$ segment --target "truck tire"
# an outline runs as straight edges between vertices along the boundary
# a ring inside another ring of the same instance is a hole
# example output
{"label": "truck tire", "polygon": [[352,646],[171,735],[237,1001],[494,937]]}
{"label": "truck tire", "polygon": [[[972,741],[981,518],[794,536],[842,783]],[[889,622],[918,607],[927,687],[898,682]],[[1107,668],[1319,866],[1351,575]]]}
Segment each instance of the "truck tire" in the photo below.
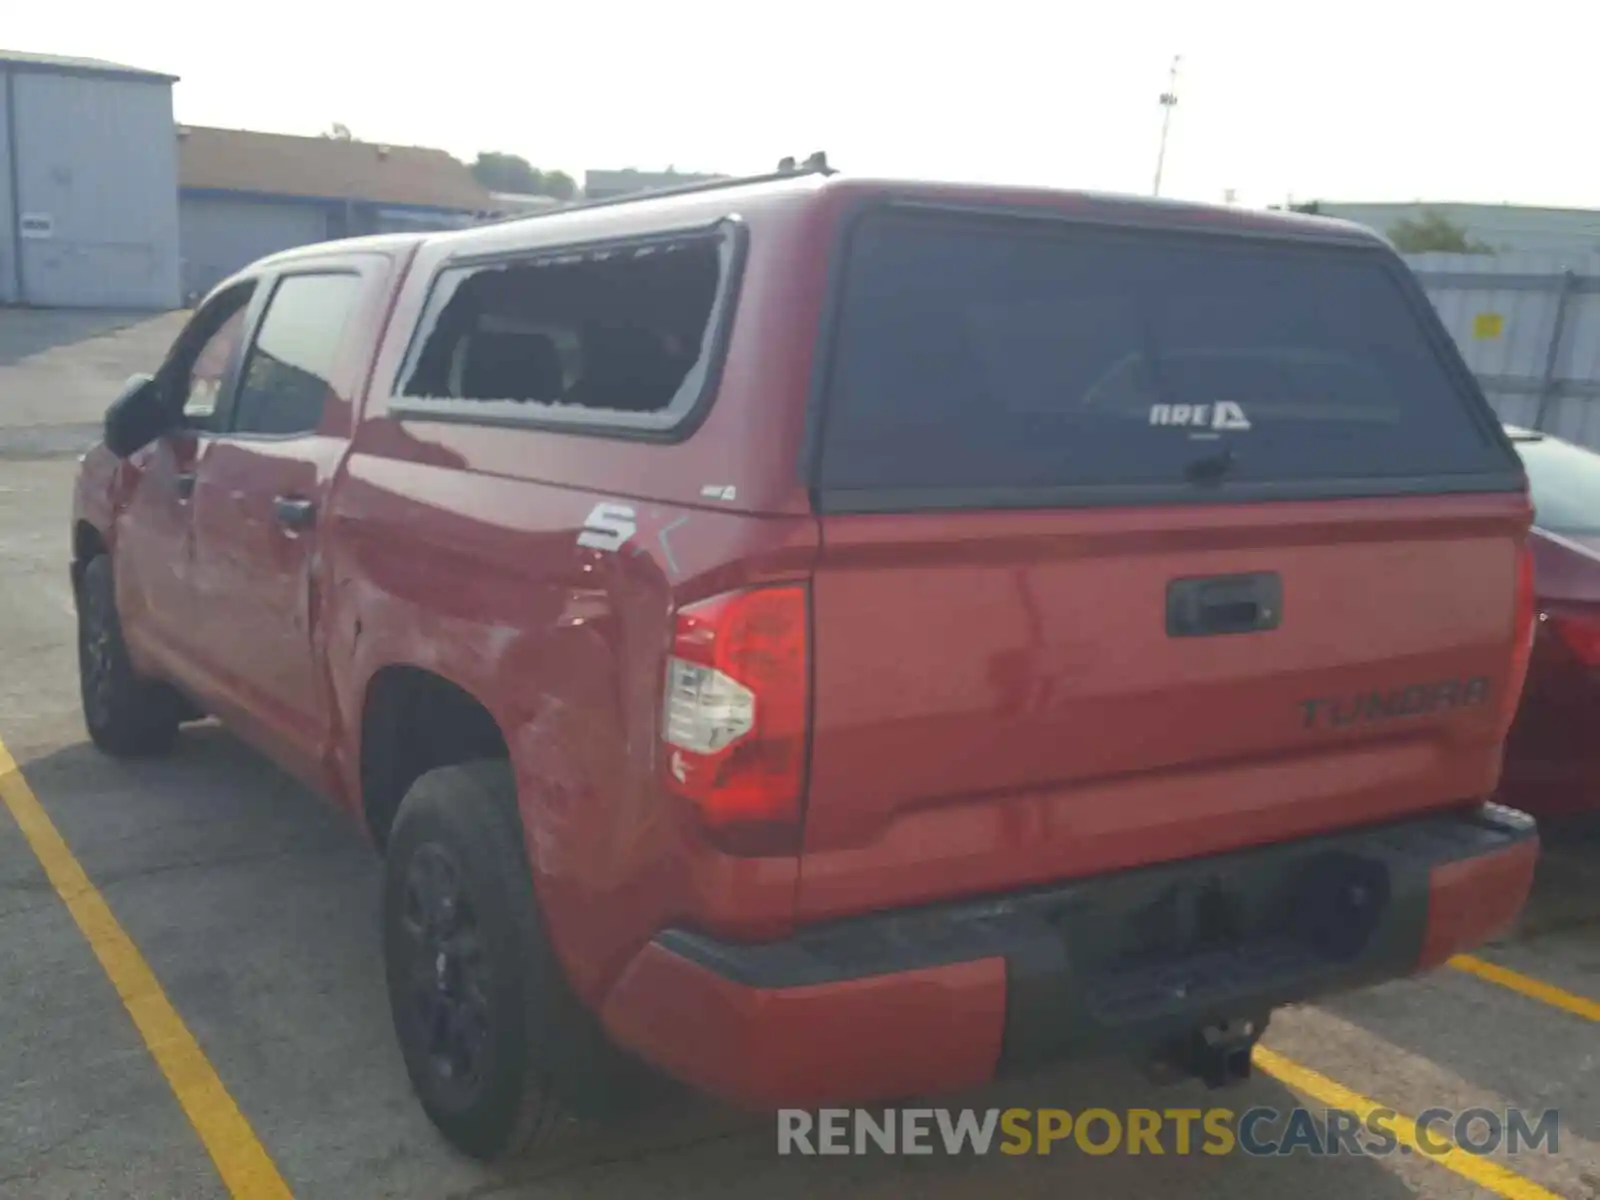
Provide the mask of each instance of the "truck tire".
{"label": "truck tire", "polygon": [[411,786],[400,806],[387,844],[382,922],[386,972],[392,1017],[409,1077],[427,1115],[456,1148],[479,1159],[497,1159],[529,1152],[576,1118],[615,1116],[649,1093],[649,1074],[611,1045],[596,1019],[570,989],[544,932],[526,860],[512,768],[504,760],[484,760],[427,771]]}
{"label": "truck tire", "polygon": [[176,693],[164,683],[138,677],[130,661],[117,610],[111,558],[103,554],[90,560],[83,569],[76,597],[81,701],[86,726],[94,746],[115,757],[136,757],[163,753],[172,747],[180,721],[180,701]]}

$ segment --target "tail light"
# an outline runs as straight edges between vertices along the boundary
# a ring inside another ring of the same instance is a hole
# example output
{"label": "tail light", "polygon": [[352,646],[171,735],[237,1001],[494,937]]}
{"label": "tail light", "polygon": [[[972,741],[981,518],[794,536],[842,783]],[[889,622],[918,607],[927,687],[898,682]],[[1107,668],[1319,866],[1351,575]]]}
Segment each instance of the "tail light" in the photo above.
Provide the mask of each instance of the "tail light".
{"label": "tail light", "polygon": [[1532,550],[1526,543],[1519,547],[1517,556],[1513,624],[1513,658],[1507,678],[1504,696],[1505,711],[1504,728],[1508,731],[1515,718],[1528,673],[1536,627],[1536,602]]}
{"label": "tail light", "polygon": [[795,853],[799,844],[809,701],[808,602],[804,586],[784,585],[727,593],[678,611],[671,655],[667,663],[662,731],[664,786],[691,801],[713,841],[727,852],[752,855]]}
{"label": "tail light", "polygon": [[1585,667],[1600,667],[1600,613],[1552,613],[1549,620],[1565,646]]}

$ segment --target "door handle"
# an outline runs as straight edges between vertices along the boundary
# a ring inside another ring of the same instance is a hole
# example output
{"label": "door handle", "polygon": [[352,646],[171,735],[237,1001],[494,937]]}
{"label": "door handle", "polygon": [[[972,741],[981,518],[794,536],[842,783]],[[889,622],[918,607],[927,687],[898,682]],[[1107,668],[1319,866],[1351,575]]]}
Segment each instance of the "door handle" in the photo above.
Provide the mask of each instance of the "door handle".
{"label": "door handle", "polygon": [[311,527],[315,519],[315,502],[306,498],[280,495],[274,498],[274,511],[278,521],[284,528],[297,531]]}
{"label": "door handle", "polygon": [[194,471],[178,472],[174,478],[174,488],[180,500],[187,500],[191,498],[195,489],[196,475]]}
{"label": "door handle", "polygon": [[1282,603],[1282,579],[1275,571],[1251,574],[1170,580],[1167,591],[1167,634],[1173,637],[1208,636],[1256,632],[1277,628],[1281,621]]}

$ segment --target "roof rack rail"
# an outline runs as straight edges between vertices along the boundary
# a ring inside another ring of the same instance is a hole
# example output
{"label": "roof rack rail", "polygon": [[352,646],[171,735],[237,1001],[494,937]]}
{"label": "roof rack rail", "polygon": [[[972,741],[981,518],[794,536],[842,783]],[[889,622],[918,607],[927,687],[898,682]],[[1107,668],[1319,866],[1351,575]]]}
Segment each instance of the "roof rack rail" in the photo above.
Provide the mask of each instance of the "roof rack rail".
{"label": "roof rack rail", "polygon": [[721,178],[673,187],[629,193],[596,200],[587,200],[533,212],[505,214],[480,221],[478,227],[517,221],[532,220],[565,213],[637,202],[645,200],[711,191],[768,182],[810,174],[831,175],[838,171],[828,164],[825,152],[817,150],[798,164],[792,155],[781,159],[775,171],[762,174]]}

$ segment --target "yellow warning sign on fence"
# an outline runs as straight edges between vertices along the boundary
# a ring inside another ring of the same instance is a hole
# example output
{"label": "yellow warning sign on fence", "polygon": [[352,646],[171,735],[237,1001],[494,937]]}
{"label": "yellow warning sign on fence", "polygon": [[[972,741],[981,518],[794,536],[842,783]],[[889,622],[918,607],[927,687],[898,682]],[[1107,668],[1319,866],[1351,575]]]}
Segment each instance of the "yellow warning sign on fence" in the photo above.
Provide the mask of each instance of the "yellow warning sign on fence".
{"label": "yellow warning sign on fence", "polygon": [[1504,330],[1504,315],[1497,312],[1482,312],[1474,315],[1473,326],[1473,337],[1478,340],[1493,340],[1501,337]]}

